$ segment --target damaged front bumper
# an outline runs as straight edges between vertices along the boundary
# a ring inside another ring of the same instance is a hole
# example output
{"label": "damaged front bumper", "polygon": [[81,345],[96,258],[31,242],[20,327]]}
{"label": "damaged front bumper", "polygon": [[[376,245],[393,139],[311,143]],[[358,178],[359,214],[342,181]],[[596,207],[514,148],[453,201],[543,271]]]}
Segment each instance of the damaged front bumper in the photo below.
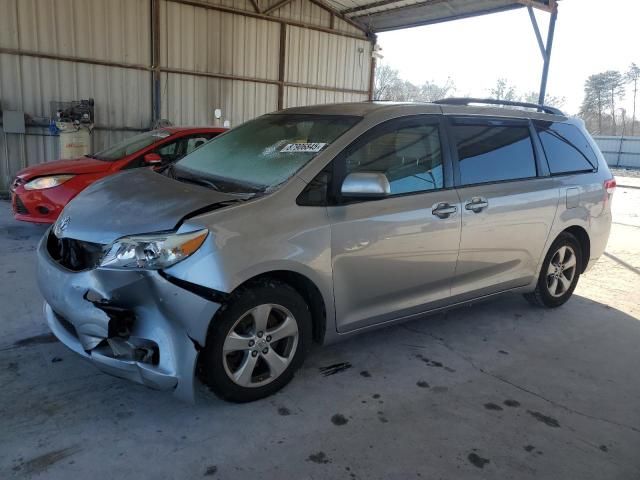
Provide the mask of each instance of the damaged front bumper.
{"label": "damaged front bumper", "polygon": [[45,300],[44,311],[49,327],[57,338],[69,348],[91,362],[104,372],[134,381],[159,390],[172,390],[182,399],[193,402],[195,368],[199,348],[205,344],[208,326],[220,304],[172,283],[156,271],[133,271],[99,268],[75,272],[62,267],[49,255],[46,244],[47,232],[38,247],[38,284]]}

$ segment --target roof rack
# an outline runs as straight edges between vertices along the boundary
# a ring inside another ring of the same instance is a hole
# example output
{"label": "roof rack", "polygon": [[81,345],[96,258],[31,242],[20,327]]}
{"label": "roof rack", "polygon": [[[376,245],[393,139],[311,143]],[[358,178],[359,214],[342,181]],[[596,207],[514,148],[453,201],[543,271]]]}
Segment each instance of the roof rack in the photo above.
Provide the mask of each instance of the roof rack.
{"label": "roof rack", "polygon": [[560,110],[554,107],[531,103],[503,100],[471,98],[446,98],[431,102],[436,104],[455,105],[468,105],[474,103],[480,104],[509,106],[530,108],[542,112],[557,115],[565,116],[565,114]]}

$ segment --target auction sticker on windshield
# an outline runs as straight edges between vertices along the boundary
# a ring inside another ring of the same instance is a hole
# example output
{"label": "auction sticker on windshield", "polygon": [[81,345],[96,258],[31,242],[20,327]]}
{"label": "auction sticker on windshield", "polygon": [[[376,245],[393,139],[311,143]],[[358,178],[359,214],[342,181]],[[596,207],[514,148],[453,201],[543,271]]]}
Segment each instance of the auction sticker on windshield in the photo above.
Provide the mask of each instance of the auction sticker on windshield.
{"label": "auction sticker on windshield", "polygon": [[284,146],[280,151],[282,153],[316,153],[322,150],[328,143],[292,143]]}

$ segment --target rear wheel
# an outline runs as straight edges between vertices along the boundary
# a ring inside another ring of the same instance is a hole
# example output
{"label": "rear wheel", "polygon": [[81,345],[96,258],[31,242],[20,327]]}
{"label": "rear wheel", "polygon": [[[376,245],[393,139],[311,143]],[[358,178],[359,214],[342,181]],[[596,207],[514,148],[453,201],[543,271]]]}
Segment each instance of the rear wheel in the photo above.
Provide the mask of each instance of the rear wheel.
{"label": "rear wheel", "polygon": [[265,281],[245,288],[234,294],[213,321],[201,363],[204,380],[217,395],[227,400],[238,402],[248,402],[271,395],[286,385],[303,362],[307,347],[311,339],[311,318],[309,309],[302,297],[289,285],[275,281]]}
{"label": "rear wheel", "polygon": [[582,256],[580,245],[574,236],[565,232],[558,236],[549,250],[543,263],[537,284],[534,292],[525,294],[525,298],[534,305],[552,308],[557,307],[565,303],[571,296],[576,287],[581,272]]}

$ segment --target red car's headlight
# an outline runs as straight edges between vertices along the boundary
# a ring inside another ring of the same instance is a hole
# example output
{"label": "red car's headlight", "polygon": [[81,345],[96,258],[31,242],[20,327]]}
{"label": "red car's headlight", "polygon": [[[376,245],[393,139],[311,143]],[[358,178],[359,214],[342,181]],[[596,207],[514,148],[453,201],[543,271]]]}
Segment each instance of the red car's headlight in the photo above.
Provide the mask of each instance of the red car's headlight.
{"label": "red car's headlight", "polygon": [[23,187],[27,190],[38,190],[52,188],[60,185],[64,183],[76,175],[66,174],[64,175],[58,175],[42,177],[37,178],[26,183]]}

